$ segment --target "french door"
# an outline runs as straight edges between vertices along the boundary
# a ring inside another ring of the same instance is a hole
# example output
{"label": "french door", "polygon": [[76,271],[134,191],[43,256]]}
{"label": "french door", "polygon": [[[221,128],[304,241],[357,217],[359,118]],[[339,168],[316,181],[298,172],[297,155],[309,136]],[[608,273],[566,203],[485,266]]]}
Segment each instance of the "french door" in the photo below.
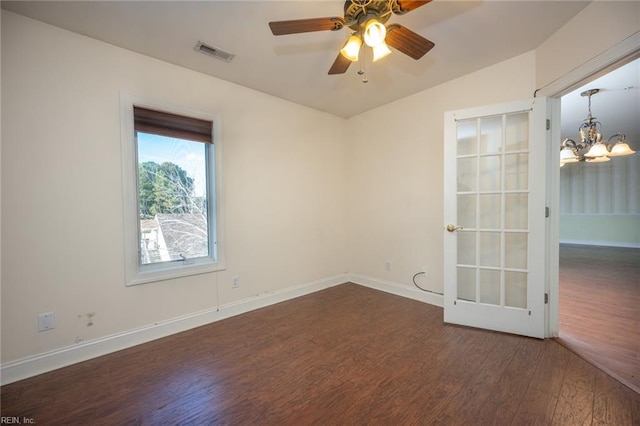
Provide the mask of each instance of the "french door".
{"label": "french door", "polygon": [[446,322],[541,338],[545,336],[545,214],[546,98],[535,99],[445,113],[444,240],[444,318]]}

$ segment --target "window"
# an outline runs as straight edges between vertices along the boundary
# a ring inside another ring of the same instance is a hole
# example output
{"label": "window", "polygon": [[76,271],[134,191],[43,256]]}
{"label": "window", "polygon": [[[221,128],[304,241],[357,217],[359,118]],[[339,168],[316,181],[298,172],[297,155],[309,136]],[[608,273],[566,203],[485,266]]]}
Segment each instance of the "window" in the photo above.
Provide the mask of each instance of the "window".
{"label": "window", "polygon": [[218,177],[220,144],[215,135],[216,121],[204,114],[190,112],[123,96],[122,107],[122,116],[124,215],[126,270],[126,285],[137,284],[214,271],[222,268],[220,252]]}

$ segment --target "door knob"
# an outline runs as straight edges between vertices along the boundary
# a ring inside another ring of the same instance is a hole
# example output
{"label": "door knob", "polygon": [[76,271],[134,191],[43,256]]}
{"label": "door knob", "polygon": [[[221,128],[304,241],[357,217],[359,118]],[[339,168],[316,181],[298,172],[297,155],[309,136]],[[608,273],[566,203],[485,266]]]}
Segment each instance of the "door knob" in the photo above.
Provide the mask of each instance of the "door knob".
{"label": "door knob", "polygon": [[453,232],[459,229],[463,229],[463,226],[457,226],[453,224],[448,224],[446,228],[447,231],[449,232]]}

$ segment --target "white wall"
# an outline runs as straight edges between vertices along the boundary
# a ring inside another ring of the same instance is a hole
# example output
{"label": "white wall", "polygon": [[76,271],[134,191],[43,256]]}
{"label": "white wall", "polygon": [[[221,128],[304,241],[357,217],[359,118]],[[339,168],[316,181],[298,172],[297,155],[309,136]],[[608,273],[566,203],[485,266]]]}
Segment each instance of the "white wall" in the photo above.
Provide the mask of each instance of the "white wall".
{"label": "white wall", "polygon": [[[338,118],[3,11],[2,15],[2,363],[75,344],[76,339],[95,339],[262,294],[337,275],[347,271],[344,211],[344,146],[336,137],[346,126],[346,121]],[[122,91],[222,117],[226,225],[227,271],[130,287],[124,286],[119,95]],[[38,334],[35,315],[42,312],[56,312],[56,329]],[[230,289],[232,275],[240,275],[240,289]],[[96,312],[92,328],[80,315]]]}
{"label": "white wall", "polygon": [[566,165],[560,169],[560,242],[572,243],[640,248],[640,155],[613,158],[609,162],[593,164],[580,163]]}
{"label": "white wall", "polygon": [[[351,273],[381,279],[409,287],[414,286],[410,279],[424,266],[428,268],[428,278],[417,277],[422,287],[439,292],[443,292],[443,234],[447,219],[443,217],[443,124],[445,111],[499,103],[532,97],[535,83],[535,55],[530,52],[414,95],[350,119],[351,141],[349,145],[349,240]],[[392,271],[385,270],[387,260],[392,261]]]}
{"label": "white wall", "polygon": [[640,31],[640,2],[634,1],[620,1],[596,0],[585,8],[550,37],[536,49],[536,87],[540,88],[551,83],[576,69],[614,46],[619,42]]}
{"label": "white wall", "polygon": [[[617,158],[607,163],[585,167],[564,167],[561,171],[562,178],[560,192],[560,240],[565,242],[636,247],[640,246],[640,216],[638,210],[639,189],[637,181],[638,156]],[[569,87],[556,87],[558,78],[568,84],[583,85],[599,76],[602,69],[607,69],[610,52],[619,50],[619,45],[640,32],[640,2],[614,1],[602,1],[598,0],[589,5],[536,49],[536,86],[540,88],[551,85],[563,91]],[[577,77],[576,81],[567,80],[566,75]]]}

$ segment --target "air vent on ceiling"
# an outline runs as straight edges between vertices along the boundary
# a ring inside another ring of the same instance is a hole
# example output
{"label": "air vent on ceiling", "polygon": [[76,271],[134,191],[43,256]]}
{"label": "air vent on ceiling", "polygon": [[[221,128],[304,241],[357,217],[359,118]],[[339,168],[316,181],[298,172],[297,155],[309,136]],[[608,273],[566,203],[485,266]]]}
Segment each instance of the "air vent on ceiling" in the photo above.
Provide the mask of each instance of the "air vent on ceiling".
{"label": "air vent on ceiling", "polygon": [[199,40],[196,46],[195,45],[195,50],[201,53],[208,55],[226,62],[229,62],[236,56],[233,54],[225,51],[221,49],[204,43]]}

